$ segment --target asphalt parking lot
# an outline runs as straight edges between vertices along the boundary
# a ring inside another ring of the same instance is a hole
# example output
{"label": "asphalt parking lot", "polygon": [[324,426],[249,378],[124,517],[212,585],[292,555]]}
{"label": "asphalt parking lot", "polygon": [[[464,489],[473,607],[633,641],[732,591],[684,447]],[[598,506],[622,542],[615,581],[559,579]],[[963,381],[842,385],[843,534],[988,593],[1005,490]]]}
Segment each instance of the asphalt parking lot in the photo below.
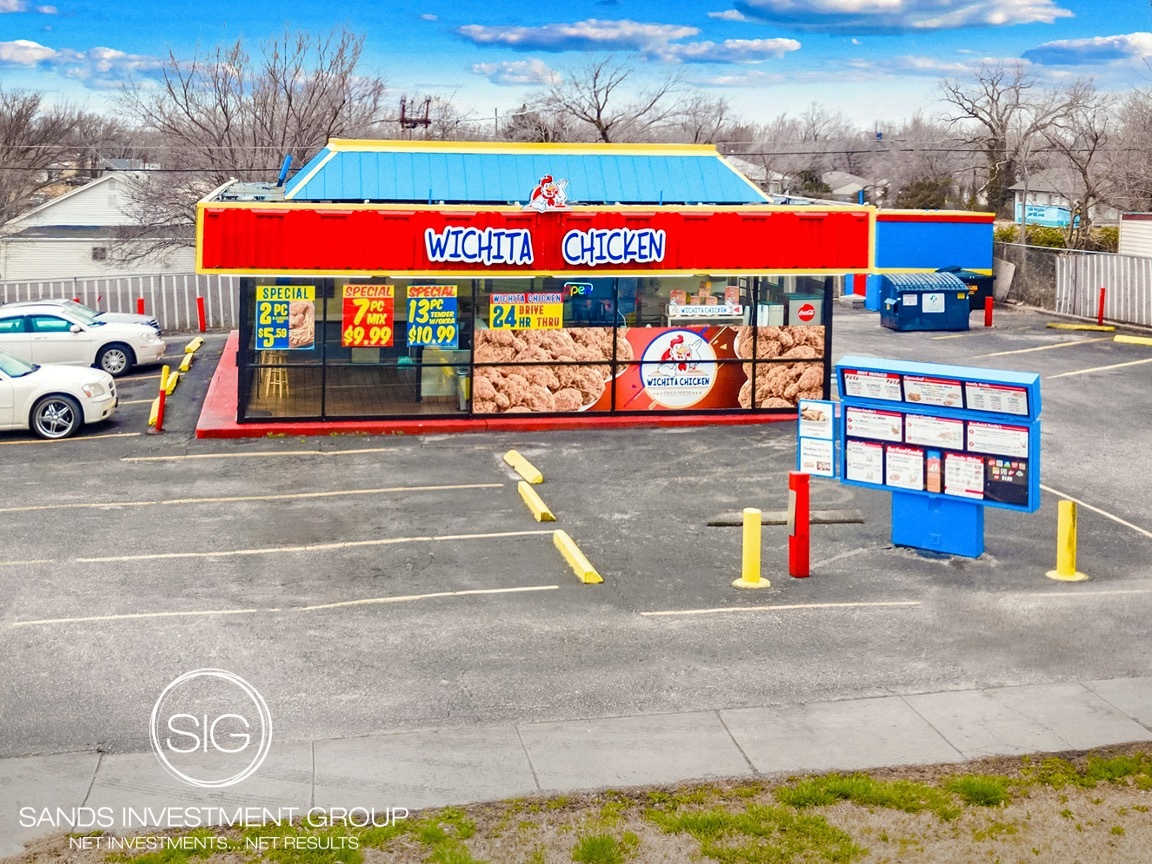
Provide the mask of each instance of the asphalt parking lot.
{"label": "asphalt parking lot", "polygon": [[[0,757],[88,750],[147,751],[147,714],[163,686],[187,670],[215,665],[243,675],[274,705],[282,741],[361,735],[387,730],[783,704],[897,693],[1147,675],[1152,658],[1146,623],[1152,610],[1152,516],[1146,482],[1152,347],[1117,343],[1101,334],[1050,330],[1040,313],[1005,308],[994,329],[955,334],[891,333],[863,310],[836,310],[834,356],[851,353],[1040,372],[1042,379],[1043,508],[1035,514],[988,511],[985,554],[980,559],[939,558],[889,546],[888,495],[814,480],[813,508],[858,508],[864,521],[813,528],[812,579],[786,576],[786,528],[764,527],[764,561],[771,588],[751,593],[730,588],[739,570],[739,529],[707,527],[709,518],[747,506],[783,510],[796,451],[794,425],[510,434],[196,440],[194,422],[224,336],[213,335],[169,402],[164,435],[143,434],[159,371],[148,368],[120,381],[121,411],[75,440],[45,444],[21,433],[0,436],[4,552],[0,554]],[[1094,581],[1070,586],[1043,578],[1055,560],[1055,510],[1060,494],[1081,500],[1079,565]],[[546,474],[539,492],[558,517],[554,527],[533,522],[500,455],[514,446]],[[581,585],[552,546],[551,527],[568,530],[602,574],[604,585]]]}

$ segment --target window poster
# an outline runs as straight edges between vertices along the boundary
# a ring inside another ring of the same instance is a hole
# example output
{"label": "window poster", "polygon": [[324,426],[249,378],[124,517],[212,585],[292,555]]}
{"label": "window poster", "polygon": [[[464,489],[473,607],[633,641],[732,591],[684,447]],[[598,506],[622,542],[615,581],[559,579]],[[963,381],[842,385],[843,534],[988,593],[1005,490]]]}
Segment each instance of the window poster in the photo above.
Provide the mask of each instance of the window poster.
{"label": "window poster", "polygon": [[394,342],[394,286],[370,284],[345,284],[342,291],[341,343],[343,347],[368,348],[390,347]]}

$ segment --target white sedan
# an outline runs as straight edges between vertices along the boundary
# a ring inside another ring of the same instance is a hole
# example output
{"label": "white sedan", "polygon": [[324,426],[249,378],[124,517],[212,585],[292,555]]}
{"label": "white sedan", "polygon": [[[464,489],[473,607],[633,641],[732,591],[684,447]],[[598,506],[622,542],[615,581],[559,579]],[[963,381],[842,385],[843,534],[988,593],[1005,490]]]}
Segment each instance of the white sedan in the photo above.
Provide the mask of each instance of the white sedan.
{"label": "white sedan", "polygon": [[95,369],[31,364],[0,350],[0,430],[31,430],[41,438],[60,439],[74,435],[83,425],[100,421],[110,417],[118,405],[115,384],[110,374]]}
{"label": "white sedan", "polygon": [[0,349],[31,363],[94,366],[116,377],[126,374],[136,365],[159,362],[167,349],[165,343],[153,328],[139,324],[100,321],[77,310],[64,309],[57,305],[0,306]]}

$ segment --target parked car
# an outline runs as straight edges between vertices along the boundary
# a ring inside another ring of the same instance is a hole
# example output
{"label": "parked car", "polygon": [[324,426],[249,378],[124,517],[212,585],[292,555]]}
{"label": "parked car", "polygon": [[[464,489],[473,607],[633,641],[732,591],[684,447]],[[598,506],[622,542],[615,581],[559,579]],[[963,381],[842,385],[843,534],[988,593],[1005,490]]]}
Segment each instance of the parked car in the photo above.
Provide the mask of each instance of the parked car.
{"label": "parked car", "polygon": [[58,365],[36,365],[0,350],[0,430],[29,429],[43,439],[61,439],[73,435],[84,425],[101,421],[114,414],[118,401],[115,383],[108,373],[95,369]]}
{"label": "parked car", "polygon": [[142,324],[155,329],[158,335],[162,335],[162,330],[156,318],[152,316],[130,313],[102,312],[87,306],[74,299],[68,298],[42,298],[38,300],[16,301],[1,305],[0,309],[44,305],[57,305],[82,317],[87,316],[105,323],[125,323]]}
{"label": "parked car", "polygon": [[31,363],[94,366],[116,377],[126,374],[136,365],[159,362],[167,347],[154,328],[140,324],[103,322],[82,311],[64,308],[57,304],[0,306],[0,349]]}

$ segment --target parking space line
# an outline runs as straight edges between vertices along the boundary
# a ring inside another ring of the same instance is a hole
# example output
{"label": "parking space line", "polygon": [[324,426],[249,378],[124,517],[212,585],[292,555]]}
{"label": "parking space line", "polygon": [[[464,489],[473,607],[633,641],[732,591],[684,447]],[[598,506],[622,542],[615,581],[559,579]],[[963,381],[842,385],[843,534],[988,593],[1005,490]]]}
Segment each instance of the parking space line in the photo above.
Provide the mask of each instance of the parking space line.
{"label": "parking space line", "polygon": [[1046,376],[1048,380],[1076,375],[1121,368],[1148,363],[1152,363],[1152,358],[1145,359],[1123,363],[1069,372],[1061,373],[1056,375]]}
{"label": "parking space line", "polygon": [[351,454],[367,454],[387,452],[392,452],[395,448],[365,448],[353,450],[323,451],[319,450],[263,451],[248,453],[185,454],[181,455],[138,457],[125,457],[120,460],[126,462],[145,462],[214,459],[302,456],[337,456]]}
{"label": "parking space line", "polygon": [[300,613],[368,605],[414,602],[427,599],[484,595],[493,595],[558,590],[559,585],[547,585],[489,589],[471,589],[414,595],[372,598],[301,607],[259,608],[132,613],[65,618],[26,620],[11,622],[10,627],[46,626],[68,624],[182,617],[207,617],[231,615],[254,614]]}
{"label": "parking space line", "polygon": [[958,333],[941,336],[931,337],[932,340],[943,340],[948,339],[963,338],[970,335],[971,331],[968,332]]}
{"label": "parking space line", "polygon": [[42,559],[40,560],[12,561],[6,562],[0,562],[0,567],[7,566],[28,566],[57,563],[50,559]]}
{"label": "parking space line", "polygon": [[1062,348],[1087,344],[1104,341],[1113,341],[1111,337],[1100,337],[1088,339],[1077,340],[1029,348],[997,352],[979,355],[974,355],[971,359],[977,359],[1009,355]]}
{"label": "parking space line", "polygon": [[810,610],[844,608],[889,607],[912,607],[922,605],[922,601],[883,601],[863,602],[836,602],[830,603],[724,607],[688,610],[674,610],[641,612],[640,616],[651,617],[693,616],[700,615],[749,612],[765,612],[799,610]]}
{"label": "parking space line", "polygon": [[157,553],[138,555],[80,558],[74,559],[75,563],[110,563],[149,560],[187,559],[297,553],[301,553],[424,542],[439,542],[536,536],[540,535],[550,537],[555,533],[551,530],[530,530],[522,531],[433,536],[419,536],[353,541],[343,541],[323,544],[198,552]]}
{"label": "parking space line", "polygon": [[1152,588],[1144,589],[1121,589],[1095,590],[1087,589],[1083,591],[1054,591],[1038,593],[1030,593],[1026,596],[1040,599],[1051,597],[1074,597],[1078,598],[1100,596],[1122,596],[1146,594],[1152,594]]}
{"label": "parking space line", "polygon": [[62,503],[0,508],[0,513],[77,509],[114,509],[123,507],[176,506],[199,504],[216,504],[261,501],[296,500],[360,495],[389,494],[408,492],[441,491],[461,491],[465,490],[502,488],[505,484],[499,483],[479,483],[430,486],[406,486],[367,489],[339,490],[319,492],[289,493],[266,495],[173,499],[146,501]]}
{"label": "parking space line", "polygon": [[117,404],[120,406],[142,404],[149,404],[154,400],[150,399],[143,399],[145,400],[140,400],[122,401]]}
{"label": "parking space line", "polygon": [[1089,510],[1105,517],[1144,536],[1152,538],[1152,532],[1137,526],[1117,516],[1043,484],[1040,484],[1040,488],[1058,497],[1072,502]]}
{"label": "parking space line", "polygon": [[19,441],[4,441],[0,442],[0,446],[26,445],[33,444],[56,444],[76,442],[110,438],[129,437],[137,437],[142,433],[136,432],[128,433],[111,433],[100,435],[85,435],[62,439],[38,439]]}

